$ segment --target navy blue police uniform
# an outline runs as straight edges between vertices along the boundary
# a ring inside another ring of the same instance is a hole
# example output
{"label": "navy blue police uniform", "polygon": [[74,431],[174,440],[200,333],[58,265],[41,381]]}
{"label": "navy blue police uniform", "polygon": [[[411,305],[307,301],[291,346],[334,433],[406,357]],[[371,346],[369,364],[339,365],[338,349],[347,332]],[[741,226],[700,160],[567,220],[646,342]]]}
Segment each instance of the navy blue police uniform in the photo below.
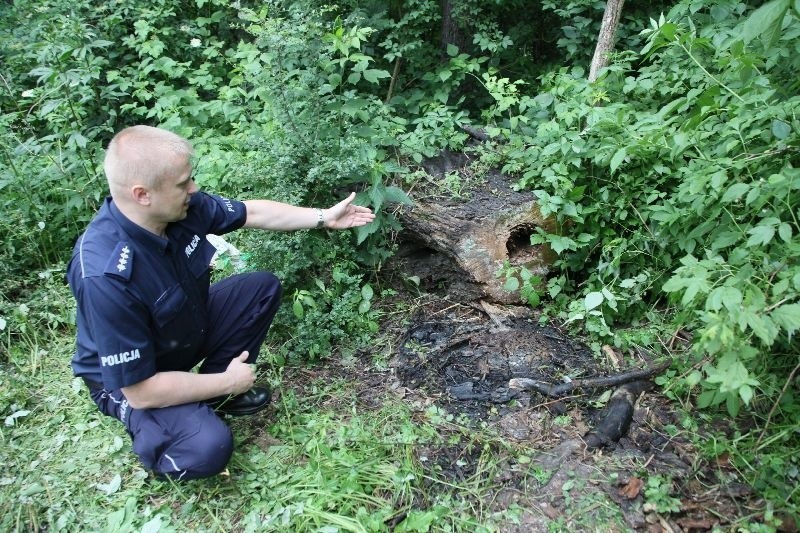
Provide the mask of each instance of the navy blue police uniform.
{"label": "navy blue police uniform", "polygon": [[207,477],[224,470],[233,450],[231,430],[204,401],[163,408],[132,409],[121,390],[163,371],[189,371],[199,364],[199,373],[223,373],[232,359],[246,349],[250,354],[247,363],[254,363],[280,302],[281,286],[275,275],[264,271],[235,275],[211,285],[209,264],[216,250],[205,235],[227,233],[243,226],[247,217],[244,203],[201,192],[192,194],[185,219],[168,224],[163,239],[127,219],[109,197],[76,244],[68,268],[67,279],[77,302],[77,350],[71,363],[75,375],[84,379],[100,411],[121,421],[133,439],[133,449],[145,466],[158,473],[181,479]]}

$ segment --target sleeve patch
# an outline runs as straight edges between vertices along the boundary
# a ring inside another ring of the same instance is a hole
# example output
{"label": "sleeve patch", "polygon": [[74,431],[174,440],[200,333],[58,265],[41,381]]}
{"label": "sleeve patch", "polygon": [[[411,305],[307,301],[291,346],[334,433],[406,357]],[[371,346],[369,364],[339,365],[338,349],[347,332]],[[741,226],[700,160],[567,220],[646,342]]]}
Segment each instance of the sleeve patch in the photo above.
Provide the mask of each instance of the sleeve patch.
{"label": "sleeve patch", "polygon": [[104,271],[105,275],[117,277],[127,281],[131,278],[133,263],[133,251],[127,242],[123,241],[118,243],[114,251],[111,255]]}

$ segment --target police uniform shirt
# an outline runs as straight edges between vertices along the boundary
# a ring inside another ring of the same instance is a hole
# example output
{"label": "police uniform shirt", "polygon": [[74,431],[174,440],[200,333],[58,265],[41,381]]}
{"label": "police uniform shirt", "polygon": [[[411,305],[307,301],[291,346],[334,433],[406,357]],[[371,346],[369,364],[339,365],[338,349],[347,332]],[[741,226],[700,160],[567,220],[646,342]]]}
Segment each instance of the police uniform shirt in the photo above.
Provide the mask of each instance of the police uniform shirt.
{"label": "police uniform shirt", "polygon": [[77,323],[77,351],[71,363],[75,374],[112,389],[133,385],[162,371],[190,370],[204,354],[199,353],[208,329],[207,301],[210,283],[210,261],[216,249],[205,238],[208,233],[224,234],[242,227],[246,219],[246,206],[241,202],[199,192],[191,196],[186,218],[167,225],[164,239],[133,223],[122,214],[114,202],[108,198],[75,246],[67,274],[69,284],[78,304]]}

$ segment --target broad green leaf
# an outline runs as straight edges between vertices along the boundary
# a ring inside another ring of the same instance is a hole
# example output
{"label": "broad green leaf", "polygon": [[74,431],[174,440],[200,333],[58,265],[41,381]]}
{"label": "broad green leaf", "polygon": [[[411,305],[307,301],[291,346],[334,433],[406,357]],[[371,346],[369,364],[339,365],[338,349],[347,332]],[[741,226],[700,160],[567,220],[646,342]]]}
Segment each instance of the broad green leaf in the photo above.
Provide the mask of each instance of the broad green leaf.
{"label": "broad green leaf", "polygon": [[721,297],[723,305],[731,312],[739,308],[743,300],[742,292],[736,287],[727,286],[721,288],[722,297]]}
{"label": "broad green leaf", "polygon": [[382,183],[380,182],[375,185],[371,187],[368,193],[375,211],[380,210],[386,198],[387,187]]}
{"label": "broad green leaf", "polygon": [[380,224],[374,222],[369,224],[356,228],[357,244],[360,244],[364,242],[368,236],[376,232],[380,229]]}
{"label": "broad green leaf", "polygon": [[726,409],[730,416],[735,417],[738,415],[741,406],[738,397],[732,394],[726,394]]}
{"label": "broad green leaf", "polygon": [[448,70],[443,70],[439,72],[438,77],[439,77],[441,81],[445,81],[449,79],[452,75],[452,71]]}
{"label": "broad green leaf", "polygon": [[394,186],[390,186],[385,188],[385,197],[386,201],[391,202],[401,203],[407,205],[413,205],[413,202],[407,194],[403,190],[398,187]]}
{"label": "broad green leaf", "polygon": [[362,288],[361,290],[362,298],[366,300],[370,300],[374,297],[374,292],[370,284],[365,284]]}
{"label": "broad green leaf", "polygon": [[157,533],[161,530],[162,524],[162,520],[160,516],[156,516],[144,524],[140,532],[141,533]]}
{"label": "broad green leaf", "polygon": [[779,140],[783,140],[787,138],[791,133],[791,127],[785,122],[781,120],[776,119],[772,121],[772,132],[775,137]]}
{"label": "broad green leaf", "polygon": [[448,44],[447,47],[447,53],[450,57],[454,57],[458,55],[459,49],[458,47],[452,44]]}
{"label": "broad green leaf", "polygon": [[98,483],[97,488],[103,491],[107,495],[113,494],[118,491],[121,485],[121,477],[118,473],[106,484]]}
{"label": "broad green leaf", "polygon": [[378,69],[368,69],[363,72],[363,76],[368,82],[373,83],[377,83],[380,78],[386,78],[390,76],[388,72],[384,70]]}
{"label": "broad green leaf", "polygon": [[775,234],[775,228],[772,226],[764,225],[760,225],[750,229],[747,233],[751,235],[746,244],[746,246],[750,247],[758,245],[766,245],[771,241]]}
{"label": "broad green leaf", "polygon": [[535,102],[540,106],[544,108],[550,106],[555,100],[554,96],[550,93],[540,93],[534,98],[534,102]]}
{"label": "broad green leaf", "polygon": [[512,276],[507,278],[503,286],[504,290],[511,292],[517,291],[519,288],[519,280],[515,277]]}
{"label": "broad green leaf", "polygon": [[686,282],[685,278],[678,276],[673,276],[666,282],[663,284],[662,289],[666,292],[670,293],[672,292],[676,292],[685,288],[686,286]]}
{"label": "broad green leaf", "polygon": [[771,346],[778,334],[778,331],[773,322],[769,317],[755,313],[749,313],[747,316],[747,323],[757,337],[768,346]]}
{"label": "broad green leaf", "polygon": [[750,188],[750,185],[745,183],[736,183],[728,188],[724,194],[721,200],[722,202],[726,203],[737,200],[743,196]]}
{"label": "broad green leaf", "polygon": [[787,331],[791,335],[796,331],[800,329],[800,304],[784,304],[771,312],[770,316],[774,322]]}
{"label": "broad green leaf", "polygon": [[715,400],[717,395],[717,389],[713,389],[711,390],[707,390],[702,393],[698,396],[697,402],[697,406],[702,409],[716,404]]}
{"label": "broad green leaf", "polygon": [[576,245],[575,241],[568,237],[561,236],[557,235],[549,235],[548,238],[551,247],[556,254],[560,254],[565,250],[576,250]]}
{"label": "broad green leaf", "polygon": [[298,319],[302,319],[304,315],[304,309],[301,302],[299,300],[295,300],[293,303],[292,307],[293,313]]}
{"label": "broad green leaf", "polygon": [[791,225],[787,223],[782,223],[778,228],[778,233],[782,240],[787,243],[791,241],[793,231]]}
{"label": "broad green leaf", "polygon": [[685,291],[681,301],[682,305],[686,306],[692,302],[697,294],[706,294],[710,289],[706,277],[695,276],[686,279],[686,291]]}
{"label": "broad green leaf", "polygon": [[353,98],[348,100],[342,107],[342,111],[351,116],[355,115],[355,113],[365,108],[368,103],[367,99],[361,98]]}
{"label": "broad green leaf", "polygon": [[693,370],[686,378],[686,384],[691,388],[699,384],[702,379],[702,374],[697,370]]}
{"label": "broad green leaf", "polygon": [[585,308],[587,312],[594,309],[601,305],[604,300],[603,293],[594,291],[586,295],[584,302]]}
{"label": "broad green leaf", "polygon": [[617,150],[612,157],[610,163],[610,168],[612,175],[619,166],[624,160],[627,154],[626,148],[623,147]]}
{"label": "broad green leaf", "polygon": [[768,48],[779,36],[783,20],[790,4],[789,0],[774,0],[763,5],[754,11],[748,18],[743,25],[741,35],[742,40],[746,43],[748,43],[757,37],[761,37]]}
{"label": "broad green leaf", "polygon": [[525,297],[528,304],[532,307],[537,307],[540,303],[540,295],[534,290],[525,291]]}
{"label": "broad green leaf", "polygon": [[730,231],[725,231],[718,234],[711,244],[711,249],[715,251],[729,246],[738,242],[742,240],[743,236],[740,232]]}
{"label": "broad green leaf", "polygon": [[748,384],[743,384],[739,389],[739,395],[745,405],[749,405],[750,402],[754,394],[752,389]]}
{"label": "broad green leaf", "polygon": [[358,137],[365,139],[371,139],[375,136],[377,132],[372,128],[363,124],[350,128],[348,131]]}

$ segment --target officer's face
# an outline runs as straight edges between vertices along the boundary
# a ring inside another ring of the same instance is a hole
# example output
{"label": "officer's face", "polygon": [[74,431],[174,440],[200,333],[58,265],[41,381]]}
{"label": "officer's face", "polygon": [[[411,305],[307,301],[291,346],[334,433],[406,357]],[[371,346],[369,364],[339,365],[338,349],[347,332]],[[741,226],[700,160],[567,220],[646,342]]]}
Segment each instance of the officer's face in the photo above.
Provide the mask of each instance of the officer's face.
{"label": "officer's face", "polygon": [[167,177],[162,180],[159,187],[152,195],[153,204],[161,220],[166,223],[181,220],[186,217],[190,198],[198,189],[193,179],[191,165],[188,161],[177,169],[175,174]]}

